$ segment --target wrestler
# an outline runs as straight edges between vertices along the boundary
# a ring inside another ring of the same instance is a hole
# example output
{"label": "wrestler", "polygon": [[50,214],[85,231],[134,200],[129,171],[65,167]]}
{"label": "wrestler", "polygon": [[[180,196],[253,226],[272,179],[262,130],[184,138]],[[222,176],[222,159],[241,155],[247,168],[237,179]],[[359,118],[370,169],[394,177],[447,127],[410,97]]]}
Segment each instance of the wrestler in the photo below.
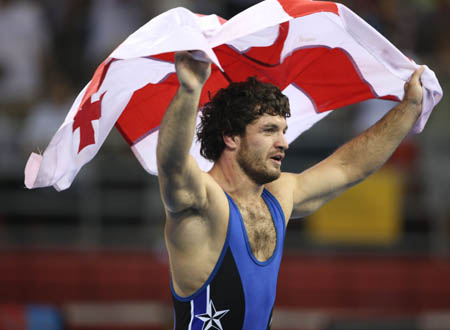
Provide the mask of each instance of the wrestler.
{"label": "wrestler", "polygon": [[290,219],[304,217],[314,212],[328,201],[369,176],[386,162],[411,129],[422,112],[422,90],[420,78],[424,68],[418,69],[405,86],[405,95],[402,101],[373,126],[339,148],[331,155],[316,165],[300,173],[281,173],[281,165],[288,145],[284,136],[287,129],[286,117],[290,115],[288,100],[277,87],[251,78],[245,82],[233,83],[218,92],[202,110],[203,115],[198,134],[202,155],[215,163],[209,172],[202,172],[189,152],[195,133],[196,117],[202,88],[211,73],[210,63],[193,59],[191,52],[180,52],[175,54],[175,65],[180,86],[166,112],[160,127],[157,149],[157,161],[161,193],[166,212],[165,239],[170,258],[171,286],[175,311],[175,329],[242,329],[257,330],[270,328],[271,315],[275,299],[277,279],[286,227]]}

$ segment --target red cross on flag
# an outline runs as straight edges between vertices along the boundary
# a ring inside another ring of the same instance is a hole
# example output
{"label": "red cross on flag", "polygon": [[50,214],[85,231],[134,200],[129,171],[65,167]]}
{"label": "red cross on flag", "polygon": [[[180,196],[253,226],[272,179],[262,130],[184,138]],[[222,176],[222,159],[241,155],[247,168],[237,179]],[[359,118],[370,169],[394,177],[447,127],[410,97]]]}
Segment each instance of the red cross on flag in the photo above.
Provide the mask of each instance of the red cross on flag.
{"label": "red cross on flag", "polygon": [[[289,130],[286,137],[289,143],[334,109],[369,99],[384,99],[400,101],[404,93],[404,84],[418,66],[369,25],[345,6],[333,2],[302,0],[265,0],[251,7],[227,21],[215,15],[204,16],[195,14],[184,8],[175,8],[157,16],[128,37],[98,68],[91,80],[75,101],[69,113],[42,156],[33,153],[28,160],[25,171],[25,183],[28,188],[52,186],[59,190],[68,188],[83,165],[94,157],[114,124],[129,144],[140,163],[149,173],[156,174],[156,146],[161,119],[178,86],[174,65],[174,52],[184,50],[200,50],[212,64],[212,73],[204,88],[200,101],[200,107],[220,89],[235,81],[241,81],[250,76],[257,76],[260,80],[275,84],[289,97],[292,115],[288,120]],[[412,131],[417,133],[422,130],[432,110],[442,97],[442,90],[434,73],[427,66],[422,76],[424,95],[422,114]],[[198,143],[193,142],[191,151],[202,169],[207,170],[213,165],[200,156]]]}
{"label": "red cross on flag", "polygon": [[88,97],[82,104],[79,108],[74,118],[73,125],[73,131],[80,129],[79,134],[80,138],[78,153],[87,146],[90,145],[95,144],[95,134],[93,126],[92,121],[100,119],[101,115],[101,101],[104,95],[104,93],[98,101],[94,102]]}

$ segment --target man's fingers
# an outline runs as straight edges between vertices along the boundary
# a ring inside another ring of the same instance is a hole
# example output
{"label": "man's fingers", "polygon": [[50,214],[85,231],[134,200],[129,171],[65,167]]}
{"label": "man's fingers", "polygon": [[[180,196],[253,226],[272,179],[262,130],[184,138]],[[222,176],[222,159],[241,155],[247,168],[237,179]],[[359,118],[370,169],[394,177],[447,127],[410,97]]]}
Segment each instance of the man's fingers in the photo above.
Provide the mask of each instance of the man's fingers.
{"label": "man's fingers", "polygon": [[175,58],[178,59],[185,59],[194,60],[202,62],[210,63],[210,61],[206,54],[202,51],[198,50],[190,50],[188,51],[179,51],[175,53]]}
{"label": "man's fingers", "polygon": [[421,66],[414,72],[410,79],[410,82],[416,82],[420,83],[420,78],[425,69],[425,67],[423,66]]}
{"label": "man's fingers", "polygon": [[207,62],[205,63],[210,63],[210,61],[206,54],[203,51],[197,50],[193,51],[190,51],[190,53],[192,56],[192,58],[198,61]]}
{"label": "man's fingers", "polygon": [[422,103],[423,94],[422,89],[422,85],[420,80],[421,76],[424,71],[425,68],[426,67],[422,66],[415,70],[408,82],[406,82],[404,86],[405,92],[404,100],[417,105],[421,105]]}

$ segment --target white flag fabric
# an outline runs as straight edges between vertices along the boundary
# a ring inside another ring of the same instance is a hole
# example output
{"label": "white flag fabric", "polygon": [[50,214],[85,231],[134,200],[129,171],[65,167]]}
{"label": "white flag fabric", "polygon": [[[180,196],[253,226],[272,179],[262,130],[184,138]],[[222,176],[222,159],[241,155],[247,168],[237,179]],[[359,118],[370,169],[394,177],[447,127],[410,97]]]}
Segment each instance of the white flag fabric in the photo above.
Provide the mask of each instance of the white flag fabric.
{"label": "white flag fabric", "polygon": [[[175,8],[157,16],[128,37],[97,69],[92,79],[78,96],[63,123],[42,155],[31,154],[25,169],[25,184],[27,188],[54,186],[58,190],[68,189],[83,165],[90,161],[96,154],[115,124],[144,168],[151,174],[157,174],[156,149],[159,126],[165,110],[179,87],[174,65],[174,51],[199,50],[212,62],[212,72],[203,90],[200,101],[200,107],[208,101],[210,96],[231,82],[242,81],[251,76],[256,76],[262,81],[275,84],[289,97],[292,115],[288,120],[289,130],[286,137],[289,143],[332,110],[369,99],[401,100],[404,93],[404,85],[418,65],[404,55],[384,37],[344,5],[332,2],[303,0],[265,0],[251,7],[227,21],[215,15],[204,16],[195,14],[184,8]],[[442,97],[442,90],[434,73],[427,66],[422,76],[424,96],[422,114],[412,130],[418,134],[423,128],[432,110]],[[212,164],[200,156],[198,142],[193,142],[191,152],[203,170],[208,170]]]}

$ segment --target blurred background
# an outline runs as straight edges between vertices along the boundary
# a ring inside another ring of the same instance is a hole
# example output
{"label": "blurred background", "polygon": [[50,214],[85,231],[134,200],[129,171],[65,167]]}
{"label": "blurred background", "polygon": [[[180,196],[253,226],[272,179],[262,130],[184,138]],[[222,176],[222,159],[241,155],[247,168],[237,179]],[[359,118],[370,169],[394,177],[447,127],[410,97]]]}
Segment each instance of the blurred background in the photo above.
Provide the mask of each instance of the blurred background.
{"label": "blurred background", "polygon": [[[132,32],[155,16],[173,7],[182,6],[203,14],[215,13],[227,19],[258,1],[250,0],[44,0],[38,1],[0,0],[0,330],[34,330],[173,329],[167,255],[163,239],[164,216],[156,178],[144,172],[121,136],[114,129],[97,156],[83,168],[70,189],[58,193],[52,188],[31,190],[24,189],[23,172],[30,152],[42,152],[62,122],[76,96],[90,79],[95,69],[108,54]],[[391,159],[380,171],[308,218],[291,222],[288,228],[272,330],[450,330],[450,117],[448,97],[444,98],[433,113],[423,133],[408,137]],[[417,62],[426,64],[435,71],[445,93],[450,94],[450,0],[355,0],[343,2]],[[376,121],[394,104],[386,101],[371,101],[336,111],[300,137],[289,149],[283,170],[298,172],[320,161],[343,143]]]}

